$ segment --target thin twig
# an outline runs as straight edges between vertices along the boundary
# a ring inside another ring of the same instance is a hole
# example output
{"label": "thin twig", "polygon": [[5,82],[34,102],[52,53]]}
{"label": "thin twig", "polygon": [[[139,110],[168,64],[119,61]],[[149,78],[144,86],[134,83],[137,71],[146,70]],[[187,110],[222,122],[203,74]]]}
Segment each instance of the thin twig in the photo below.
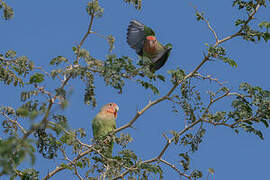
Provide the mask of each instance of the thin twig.
{"label": "thin twig", "polygon": [[26,134],[26,130],[19,124],[17,120],[14,120],[9,117],[6,113],[2,112],[2,115],[6,117],[8,120],[9,121],[14,124],[15,124],[19,127],[23,134]]}
{"label": "thin twig", "polygon": [[219,125],[226,126],[232,128],[232,125],[228,124],[224,122],[215,122],[204,119],[204,122],[211,124],[215,126],[221,126]]}
{"label": "thin twig", "polygon": [[217,34],[212,27],[209,22],[203,15],[202,12],[201,14],[195,6],[194,8],[198,14],[199,14],[201,18],[207,25],[210,31],[213,33],[216,43],[218,43],[219,40]]}
{"label": "thin twig", "polygon": [[[57,173],[67,168],[63,166],[59,167],[57,167],[52,171],[47,174],[42,180],[46,180],[48,179]],[[74,159],[72,162],[75,163],[84,156],[88,154],[94,150],[90,148],[89,149],[81,153],[75,158]],[[73,163],[68,163],[67,166],[71,166],[72,164]]]}
{"label": "thin twig", "polygon": [[78,172],[77,167],[76,169],[76,164],[67,157],[69,156],[67,156],[65,151],[63,150],[65,149],[60,148],[61,151],[64,157],[64,159],[72,164],[74,168],[74,173],[80,180],[84,180],[84,178],[82,178]]}
{"label": "thin twig", "polygon": [[50,74],[41,67],[35,66],[34,65],[33,69],[39,69],[40,70],[48,76],[50,77]]}
{"label": "thin twig", "polygon": [[75,64],[78,64],[79,60],[79,53],[80,49],[82,46],[84,42],[88,36],[91,32],[91,30],[94,18],[94,15],[91,15],[90,21],[87,32],[86,32],[81,41],[77,47],[77,53],[78,53],[76,57]]}
{"label": "thin twig", "polygon": [[221,86],[226,82],[221,82],[216,78],[214,78],[210,75],[205,76],[197,72],[195,75],[196,76],[197,76],[205,80],[206,79],[208,79],[210,82],[213,81],[217,83]]}
{"label": "thin twig", "polygon": [[251,121],[256,119],[254,117],[250,117],[246,119],[242,119],[238,120],[232,124],[231,125],[232,129],[233,128],[237,125],[242,122],[246,122]]}
{"label": "thin twig", "polygon": [[[222,43],[235,37],[241,35],[242,31],[242,27],[239,31],[232,35],[228,36],[221,40],[220,40],[217,42],[216,43],[214,46],[215,47]],[[260,3],[258,2],[255,9],[254,10],[249,16],[247,20],[244,24],[244,26],[248,24],[253,18],[254,20],[254,16],[260,7],[262,5],[258,4]]]}
{"label": "thin twig", "polygon": [[52,92],[51,94],[48,90],[47,92],[43,86],[41,86],[35,85],[35,89],[36,88],[43,94],[47,95],[49,98],[50,99],[52,99]]}
{"label": "thin twig", "polygon": [[176,166],[163,159],[160,159],[160,162],[162,162],[167,165],[171,167],[173,169],[180,175],[185,177],[191,180],[191,176],[186,174],[182,172],[178,169],[177,170]]}

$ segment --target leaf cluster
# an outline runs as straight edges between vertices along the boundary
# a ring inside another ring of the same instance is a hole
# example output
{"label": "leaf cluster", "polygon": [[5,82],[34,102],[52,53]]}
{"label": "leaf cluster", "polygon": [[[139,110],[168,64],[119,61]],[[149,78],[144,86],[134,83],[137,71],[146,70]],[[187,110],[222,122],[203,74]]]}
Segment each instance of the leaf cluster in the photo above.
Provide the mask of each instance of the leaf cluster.
{"label": "leaf cluster", "polygon": [[228,64],[233,67],[235,68],[237,67],[237,63],[232,59],[227,56],[226,49],[220,46],[210,46],[207,44],[205,45],[209,47],[208,50],[208,51],[210,58],[214,58],[210,60],[217,59],[219,59],[223,61],[224,63]]}
{"label": "leaf cluster", "polygon": [[35,161],[35,154],[34,156],[35,149],[31,144],[29,140],[23,141],[22,143],[21,139],[16,136],[9,136],[8,138],[4,139],[0,139],[0,164],[1,170],[0,175],[7,175],[16,176],[16,172],[15,170],[17,166],[21,164],[21,163],[27,155],[31,157],[31,161],[33,165]]}
{"label": "leaf cluster", "polygon": [[14,16],[14,12],[13,8],[6,4],[5,1],[1,0],[0,1],[0,11],[3,11],[3,17],[5,20],[9,20],[13,18]]}
{"label": "leaf cluster", "polygon": [[142,7],[142,0],[124,0],[125,2],[131,4],[138,10],[140,10]]}
{"label": "leaf cluster", "polygon": [[25,56],[17,57],[16,56],[16,52],[12,50],[8,50],[5,54],[0,54],[0,81],[4,82],[7,85],[13,83],[14,86],[21,85],[19,86],[23,86],[24,84],[23,78],[24,78],[32,71],[34,66],[32,62],[26,57]]}
{"label": "leaf cluster", "polygon": [[[259,25],[259,26],[261,29],[261,30],[258,30],[252,27],[247,23],[254,18],[252,15],[255,11],[256,12],[258,7],[260,6],[267,7],[267,5],[266,0],[252,0],[248,1],[236,0],[233,2],[233,6],[237,6],[240,10],[244,9],[249,16],[249,18],[247,19],[238,19],[234,22],[236,26],[240,26],[239,35],[243,37],[243,39],[244,39],[248,41],[255,42],[259,41],[263,38],[265,41],[266,43],[270,38],[270,34],[269,34],[267,25],[270,23],[266,21],[261,22]],[[262,27],[266,27],[266,31],[261,31]]]}

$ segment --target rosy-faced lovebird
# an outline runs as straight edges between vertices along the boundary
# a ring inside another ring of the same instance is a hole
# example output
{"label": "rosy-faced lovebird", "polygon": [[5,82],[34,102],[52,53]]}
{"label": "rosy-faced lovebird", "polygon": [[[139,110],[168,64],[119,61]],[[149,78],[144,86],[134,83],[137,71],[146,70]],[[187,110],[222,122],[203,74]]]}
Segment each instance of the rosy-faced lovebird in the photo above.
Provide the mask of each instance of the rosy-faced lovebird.
{"label": "rosy-faced lovebird", "polygon": [[[106,136],[115,129],[116,129],[116,123],[117,113],[119,109],[118,105],[114,103],[108,103],[100,109],[99,113],[96,115],[92,121],[92,125],[93,135],[96,142],[98,143],[105,140]],[[105,142],[106,145],[107,143],[107,147],[105,147],[106,150],[102,152],[104,155],[108,156],[112,156],[113,143],[112,141],[110,142]]]}
{"label": "rosy-faced lovebird", "polygon": [[143,58],[143,57],[147,57],[151,60],[150,69],[153,73],[154,72],[161,68],[166,62],[170,54],[171,48],[172,50],[172,46],[170,43],[163,46],[157,39],[153,30],[136,20],[132,20],[129,26],[128,27],[127,38],[127,42],[131,48],[135,49],[137,54]]}

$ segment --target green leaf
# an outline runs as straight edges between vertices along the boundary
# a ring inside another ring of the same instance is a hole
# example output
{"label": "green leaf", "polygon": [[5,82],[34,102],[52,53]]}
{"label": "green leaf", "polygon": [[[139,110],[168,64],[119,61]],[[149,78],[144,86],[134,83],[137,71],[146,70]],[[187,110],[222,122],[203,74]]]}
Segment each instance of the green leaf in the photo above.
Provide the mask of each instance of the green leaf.
{"label": "green leaf", "polygon": [[178,66],[176,70],[169,70],[168,73],[171,74],[171,80],[173,84],[174,82],[174,84],[179,82],[179,81],[184,79],[185,78],[185,74],[184,70],[180,69],[179,68]]}
{"label": "green leaf", "polygon": [[86,10],[87,12],[90,16],[101,17],[103,14],[103,8],[100,7],[98,0],[93,0],[91,1],[87,4]]}
{"label": "green leaf", "polygon": [[24,180],[38,180],[38,177],[39,171],[37,171],[34,169],[24,169],[22,173],[21,179]]}
{"label": "green leaf", "polygon": [[16,111],[17,116],[26,117],[27,117],[29,112],[27,108],[21,107],[19,107]]}
{"label": "green leaf", "polygon": [[9,6],[5,3],[2,1],[0,1],[1,4],[2,2],[3,6],[3,11],[5,20],[8,20],[14,17],[14,13],[13,8]]}
{"label": "green leaf", "polygon": [[195,13],[197,21],[199,21],[203,19],[204,12],[202,12],[196,11],[196,15]]}
{"label": "green leaf", "polygon": [[78,167],[83,168],[83,165],[81,161],[78,161],[77,164]]}
{"label": "green leaf", "polygon": [[76,52],[77,51],[77,47],[75,46],[73,46],[72,49],[73,52]]}
{"label": "green leaf", "polygon": [[269,39],[270,41],[270,33],[266,32],[263,34],[263,37],[266,43],[267,42],[268,42]]}
{"label": "green leaf", "polygon": [[222,59],[223,62],[228,64],[234,68],[237,68],[237,64],[234,60],[227,57],[222,57],[222,56],[218,58]]}
{"label": "green leaf", "polygon": [[12,58],[16,57],[16,52],[12,50],[8,50],[5,55],[6,58]]}
{"label": "green leaf", "polygon": [[237,19],[235,23],[235,26],[237,26],[241,24],[243,24],[247,21],[241,19]]}
{"label": "green leaf", "polygon": [[150,88],[151,89],[153,93],[158,95],[159,93],[159,91],[157,87],[156,87],[152,84],[151,83],[140,80],[137,80],[137,82],[138,82],[146,89]]}
{"label": "green leaf", "polygon": [[108,35],[110,36],[107,36],[107,40],[109,44],[110,48],[109,47],[109,52],[113,52],[112,51],[114,47],[115,39],[112,35]]}
{"label": "green leaf", "polygon": [[269,125],[267,121],[263,119],[263,120],[260,121],[263,122],[263,123],[267,129],[269,126]]}
{"label": "green leaf", "polygon": [[165,82],[165,77],[161,75],[157,75],[157,78],[164,82]]}
{"label": "green leaf", "polygon": [[31,84],[40,83],[44,81],[44,75],[40,73],[36,73],[30,77],[29,84]]}
{"label": "green leaf", "polygon": [[61,162],[60,167],[62,167],[66,169],[72,170],[74,168],[72,167],[67,165],[67,164],[62,163]]}
{"label": "green leaf", "polygon": [[68,61],[65,57],[61,56],[58,56],[54,58],[50,61],[50,65],[58,65],[63,62],[68,62]]}
{"label": "green leaf", "polygon": [[126,2],[133,5],[137,10],[140,10],[142,6],[142,0],[123,0]]}
{"label": "green leaf", "polygon": [[269,29],[270,27],[270,22],[264,21],[260,23],[259,26],[261,28],[265,27],[265,28]]}
{"label": "green leaf", "polygon": [[214,175],[215,172],[214,169],[210,168],[208,170],[210,174]]}

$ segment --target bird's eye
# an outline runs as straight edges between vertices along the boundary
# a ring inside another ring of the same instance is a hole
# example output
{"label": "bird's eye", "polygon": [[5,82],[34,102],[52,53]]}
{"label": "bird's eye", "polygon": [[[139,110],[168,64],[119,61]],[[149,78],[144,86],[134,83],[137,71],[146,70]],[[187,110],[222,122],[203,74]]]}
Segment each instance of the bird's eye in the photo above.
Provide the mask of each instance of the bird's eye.
{"label": "bird's eye", "polygon": [[109,105],[110,106],[112,106],[111,102]]}

